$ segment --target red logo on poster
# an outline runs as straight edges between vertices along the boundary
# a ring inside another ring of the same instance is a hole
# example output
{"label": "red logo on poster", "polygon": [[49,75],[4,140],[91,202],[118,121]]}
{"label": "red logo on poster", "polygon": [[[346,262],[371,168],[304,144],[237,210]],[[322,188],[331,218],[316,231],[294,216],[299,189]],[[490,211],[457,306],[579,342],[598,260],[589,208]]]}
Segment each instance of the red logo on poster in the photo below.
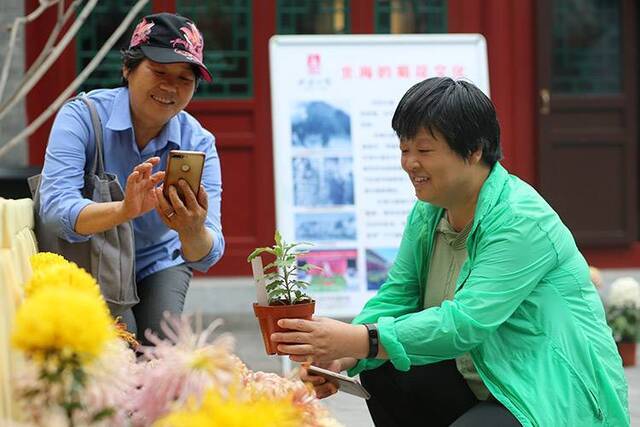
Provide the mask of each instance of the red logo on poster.
{"label": "red logo on poster", "polygon": [[319,74],[320,72],[321,59],[319,54],[309,54],[307,58],[307,63],[308,73],[311,74]]}

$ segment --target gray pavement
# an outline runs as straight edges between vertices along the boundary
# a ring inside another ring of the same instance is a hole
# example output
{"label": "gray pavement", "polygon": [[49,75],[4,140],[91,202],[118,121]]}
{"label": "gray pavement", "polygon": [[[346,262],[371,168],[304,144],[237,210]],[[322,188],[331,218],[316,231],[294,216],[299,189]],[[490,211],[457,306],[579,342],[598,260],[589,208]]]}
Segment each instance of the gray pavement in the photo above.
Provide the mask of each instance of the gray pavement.
{"label": "gray pavement", "polygon": [[[259,329],[250,305],[255,301],[255,294],[251,279],[247,277],[233,278],[195,278],[188,295],[185,307],[185,313],[201,313],[204,324],[220,316],[226,322],[220,329],[232,333],[236,340],[236,353],[251,370],[282,373],[284,365],[282,357],[265,355]],[[323,401],[336,419],[347,427],[369,427],[373,426],[364,400],[344,393],[339,393]],[[640,364],[632,368],[626,368],[625,373],[629,383],[629,400],[631,411],[631,426],[640,427]],[[604,283],[609,283],[620,276],[632,276],[640,281],[640,269],[638,270],[603,270]],[[603,294],[608,290],[604,289]]]}

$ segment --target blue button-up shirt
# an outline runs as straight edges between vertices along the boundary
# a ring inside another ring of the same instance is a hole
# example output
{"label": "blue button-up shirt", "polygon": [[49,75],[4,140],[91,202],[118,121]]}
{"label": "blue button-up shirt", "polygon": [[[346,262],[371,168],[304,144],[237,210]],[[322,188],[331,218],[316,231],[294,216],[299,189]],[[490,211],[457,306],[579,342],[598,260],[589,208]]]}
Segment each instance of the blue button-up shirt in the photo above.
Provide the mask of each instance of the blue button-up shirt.
{"label": "blue button-up shirt", "polygon": [[[95,105],[102,123],[105,169],[117,176],[119,182],[124,189],[129,175],[138,164],[154,156],[160,157],[160,162],[153,171],[165,170],[169,151],[174,149],[200,151],[207,153],[201,181],[208,195],[209,203],[205,225],[213,236],[212,251],[199,261],[188,263],[190,267],[205,272],[221,258],[225,246],[221,228],[221,171],[213,135],[202,127],[195,118],[183,111],[169,120],[160,133],[141,150],[136,144],[130,110],[128,89],[124,87],[115,89],[103,89],[92,91],[88,95]],[[41,199],[40,214],[46,224],[55,227],[59,236],[70,242],[87,241],[91,237],[75,233],[75,225],[80,212],[86,206],[94,202],[81,196],[81,190],[84,185],[85,163],[92,158],[94,151],[94,133],[88,108],[82,101],[77,100],[64,105],[57,115],[50,134],[42,176],[40,195]],[[133,220],[136,255],[136,276],[139,280],[153,273],[184,262],[177,232],[164,225],[156,211],[153,210]]]}

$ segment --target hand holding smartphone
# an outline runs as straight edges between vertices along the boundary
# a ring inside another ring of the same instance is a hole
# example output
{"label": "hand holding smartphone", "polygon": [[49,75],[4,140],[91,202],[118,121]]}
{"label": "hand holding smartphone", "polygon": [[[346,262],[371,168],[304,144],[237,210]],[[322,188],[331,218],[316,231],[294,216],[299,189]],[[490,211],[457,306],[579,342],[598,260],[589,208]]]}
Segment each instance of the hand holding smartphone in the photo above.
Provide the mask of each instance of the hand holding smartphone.
{"label": "hand holding smartphone", "polygon": [[196,151],[172,150],[169,153],[164,182],[163,191],[164,196],[169,200],[169,195],[168,188],[172,185],[176,188],[178,196],[184,203],[185,199],[182,189],[178,184],[180,179],[185,180],[196,197],[198,196],[205,160],[205,153]]}
{"label": "hand holding smartphone", "polygon": [[306,366],[309,374],[325,377],[324,378],[328,381],[337,383],[339,391],[342,391],[365,399],[369,399],[370,395],[364,387],[356,380],[345,375],[338,373],[312,365]]}

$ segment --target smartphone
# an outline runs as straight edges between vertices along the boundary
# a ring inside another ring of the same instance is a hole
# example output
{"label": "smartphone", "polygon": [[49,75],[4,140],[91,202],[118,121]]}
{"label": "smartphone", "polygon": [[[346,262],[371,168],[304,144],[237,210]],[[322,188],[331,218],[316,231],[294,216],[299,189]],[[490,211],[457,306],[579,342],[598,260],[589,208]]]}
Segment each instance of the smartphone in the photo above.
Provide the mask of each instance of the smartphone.
{"label": "smartphone", "polygon": [[184,179],[195,195],[198,195],[202,176],[205,159],[205,153],[196,151],[170,150],[167,165],[165,172],[163,194],[168,200],[169,196],[168,190],[171,185],[175,186],[179,197],[184,202],[185,198],[182,190],[178,183],[180,179]]}
{"label": "smartphone", "polygon": [[312,365],[307,366],[308,373],[315,375],[324,377],[327,380],[338,384],[338,390],[366,399],[370,399],[370,395],[364,387],[355,379],[342,374],[338,373]]}

